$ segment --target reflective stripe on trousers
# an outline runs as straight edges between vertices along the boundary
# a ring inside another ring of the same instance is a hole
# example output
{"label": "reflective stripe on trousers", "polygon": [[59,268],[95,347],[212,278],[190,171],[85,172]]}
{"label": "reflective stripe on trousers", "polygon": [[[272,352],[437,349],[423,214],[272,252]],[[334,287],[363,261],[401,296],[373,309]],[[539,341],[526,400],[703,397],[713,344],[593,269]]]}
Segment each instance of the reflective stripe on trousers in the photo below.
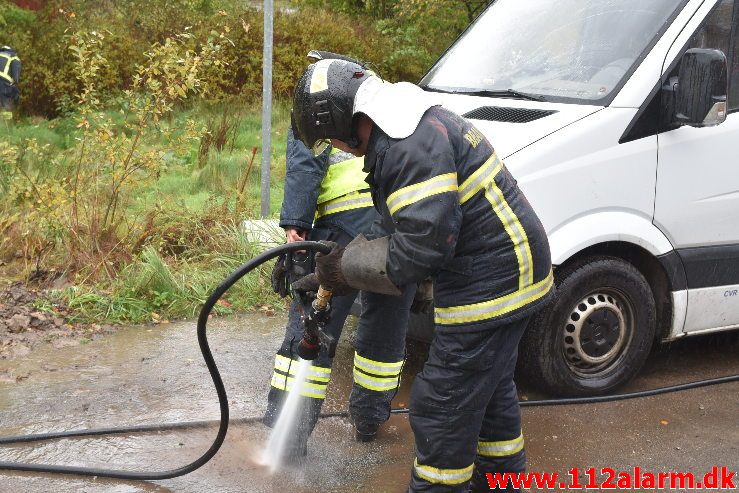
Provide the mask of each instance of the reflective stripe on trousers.
{"label": "reflective stripe on trousers", "polygon": [[502,457],[514,455],[524,448],[524,442],[523,435],[522,432],[519,436],[512,440],[500,441],[479,441],[477,451],[478,455],[489,457]]}
{"label": "reflective stripe on trousers", "polygon": [[355,383],[360,386],[370,390],[381,392],[390,391],[396,389],[400,383],[400,375],[404,361],[392,362],[384,362],[372,360],[355,353],[353,374]]}
{"label": "reflective stripe on trousers", "polygon": [[[327,387],[332,369],[311,365],[308,370],[306,381],[300,388],[300,395],[318,399],[325,399]],[[293,387],[299,364],[299,360],[292,360],[284,356],[277,354],[275,360],[275,366],[271,381],[271,385],[279,390],[287,391],[291,391]]]}
{"label": "reflective stripe on trousers", "polygon": [[466,467],[458,469],[443,469],[419,464],[417,458],[414,463],[414,470],[417,475],[430,483],[437,484],[453,485],[463,483],[471,479],[474,467],[474,463]]}

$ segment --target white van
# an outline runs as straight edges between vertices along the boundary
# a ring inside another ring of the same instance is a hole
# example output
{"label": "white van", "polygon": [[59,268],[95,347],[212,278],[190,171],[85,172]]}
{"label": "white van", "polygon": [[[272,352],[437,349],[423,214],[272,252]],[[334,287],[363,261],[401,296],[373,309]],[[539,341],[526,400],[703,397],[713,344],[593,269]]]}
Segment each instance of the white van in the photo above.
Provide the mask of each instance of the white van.
{"label": "white van", "polygon": [[497,0],[462,34],[419,83],[422,88],[444,94],[446,106],[471,120],[484,132],[515,177],[548,230],[558,289],[556,301],[533,321],[520,348],[521,367],[555,394],[582,395],[606,393],[636,375],[656,342],[739,327],[739,0]]}

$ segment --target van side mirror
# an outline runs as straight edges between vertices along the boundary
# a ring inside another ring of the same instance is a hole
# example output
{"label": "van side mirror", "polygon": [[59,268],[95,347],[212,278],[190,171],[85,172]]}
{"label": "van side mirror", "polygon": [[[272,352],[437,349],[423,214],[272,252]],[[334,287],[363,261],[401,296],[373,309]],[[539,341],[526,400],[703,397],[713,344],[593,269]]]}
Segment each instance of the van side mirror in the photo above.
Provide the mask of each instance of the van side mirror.
{"label": "van side mirror", "polygon": [[681,60],[679,69],[677,90],[675,97],[675,120],[678,125],[686,125],[696,127],[715,126],[725,121],[727,112],[728,79],[727,75],[728,67],[726,55],[721,50],[711,49],[693,48],[686,51]]}

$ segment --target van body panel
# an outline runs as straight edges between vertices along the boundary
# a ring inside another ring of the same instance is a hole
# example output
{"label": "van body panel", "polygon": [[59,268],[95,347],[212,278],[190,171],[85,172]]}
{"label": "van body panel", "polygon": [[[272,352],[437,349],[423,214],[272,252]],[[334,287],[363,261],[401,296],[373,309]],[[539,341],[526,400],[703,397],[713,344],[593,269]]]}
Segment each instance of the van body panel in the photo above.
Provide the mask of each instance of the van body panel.
{"label": "van body panel", "polygon": [[[589,214],[575,218],[556,230],[548,233],[552,252],[552,260],[555,265],[560,265],[579,252],[591,246],[610,241],[626,242],[641,247],[656,257],[672,250],[671,244],[661,231],[655,227],[648,218],[634,214],[629,211],[594,211]],[[618,224],[618,228],[614,229],[613,224]]]}
{"label": "van body panel", "polygon": [[[717,329],[725,330],[739,325],[739,222],[736,211],[739,211],[739,148],[735,139],[739,132],[739,112],[728,113],[726,120],[718,126],[698,128],[686,126],[659,134],[658,184],[656,193],[654,223],[665,233],[680,255],[688,273],[688,303],[686,319],[682,330],[685,335]],[[707,0],[700,5],[696,14],[676,37],[663,64],[661,76],[665,76],[679,60],[685,46],[716,5],[718,0]]]}
{"label": "van body panel", "polygon": [[[550,237],[550,243],[556,264],[566,261],[565,252],[573,253],[598,242],[628,237],[656,255],[668,252],[672,248],[662,233],[652,225],[657,155],[657,140],[655,136],[619,144],[619,138],[635,114],[635,109],[620,109],[605,108],[573,123],[508,157],[504,160],[539,216]],[[492,144],[496,147],[497,135],[488,134]],[[620,223],[606,222],[617,218],[625,221],[623,229]],[[588,228],[596,228],[594,238]]]}
{"label": "van body panel", "polygon": [[739,242],[731,245],[705,246],[677,250],[685,267],[688,290],[688,313],[684,329],[685,333],[701,332],[714,327],[725,328],[739,326]]}
{"label": "van body panel", "polygon": [[684,328],[687,315],[688,299],[688,290],[680,290],[671,292],[672,310],[672,324],[668,335],[664,340],[665,342],[676,339],[685,335]]}
{"label": "van body panel", "polygon": [[730,113],[724,123],[715,127],[705,128],[683,127],[658,135],[659,151],[658,182],[654,222],[678,249],[690,247],[739,244],[739,146],[737,140],[739,133],[739,113]]}
{"label": "van body panel", "polygon": [[688,290],[688,310],[684,328],[684,333],[702,332],[712,329],[727,329],[739,326],[739,284],[707,288]]}
{"label": "van body panel", "polygon": [[438,94],[444,106],[457,114],[464,115],[476,109],[485,107],[530,109],[551,111],[555,113],[527,123],[519,123],[499,122],[483,120],[473,120],[476,126],[487,136],[502,159],[574,122],[602,109],[598,106],[548,103],[510,99],[469,96],[450,94]]}

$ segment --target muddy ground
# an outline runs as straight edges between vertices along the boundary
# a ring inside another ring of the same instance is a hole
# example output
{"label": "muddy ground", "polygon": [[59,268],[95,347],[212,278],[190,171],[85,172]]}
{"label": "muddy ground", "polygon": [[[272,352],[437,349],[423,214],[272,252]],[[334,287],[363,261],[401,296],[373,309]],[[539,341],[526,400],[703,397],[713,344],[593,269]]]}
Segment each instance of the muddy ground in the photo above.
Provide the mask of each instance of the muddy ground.
{"label": "muddy ground", "polygon": [[[43,343],[24,357],[0,360],[0,371],[14,371],[28,376],[21,380],[0,383],[0,436],[79,429],[216,419],[219,414],[215,393],[198,348],[194,322],[179,322],[165,325],[123,328],[108,336],[78,346],[57,348]],[[688,471],[701,475],[717,465],[739,471],[739,383],[641,399],[584,406],[528,407],[522,411],[529,470],[558,472],[564,478],[572,468],[611,467],[617,470]],[[398,414],[382,427],[376,441],[368,445],[354,441],[351,424],[344,418],[321,419],[310,441],[307,463],[270,474],[256,460],[270,432],[261,423],[233,424],[221,449],[212,461],[193,473],[169,480],[148,482],[0,471],[0,492],[113,493],[173,492],[266,493],[342,493],[355,492],[400,493],[406,490],[414,456],[413,437],[406,414]],[[142,471],[161,471],[184,465],[204,453],[214,438],[215,428],[96,437],[0,446],[0,461],[64,464]],[[259,314],[216,319],[208,326],[208,338],[226,387],[232,419],[262,416],[276,349],[284,335],[285,313],[269,317]],[[739,342],[737,336],[719,335],[676,342],[655,351],[637,379],[622,390],[626,392],[739,373]],[[345,410],[352,380],[353,332],[357,320],[351,319],[338,348],[324,411],[335,412]],[[425,361],[424,346],[412,345],[394,407],[406,407],[413,378]],[[543,398],[525,381],[518,387],[522,399]]]}
{"label": "muddy ground", "polygon": [[[23,282],[10,282],[0,287],[0,360],[24,357],[29,354],[31,350],[43,343],[49,343],[58,348],[83,344],[101,335],[113,332],[115,328],[111,325],[84,325],[70,323],[67,307],[48,296],[47,291],[40,287],[36,288]],[[0,374],[0,381],[21,379],[25,376],[5,372]]]}
{"label": "muddy ground", "polygon": [[[43,287],[17,283],[0,283],[0,436],[110,426],[176,422],[218,418],[218,405],[197,347],[193,321],[131,328],[73,324],[68,308],[50,298]],[[652,398],[589,406],[525,409],[523,413],[530,470],[553,471],[566,475],[571,468],[610,467],[625,471],[637,466],[651,470],[681,470],[701,474],[714,465],[739,469],[739,383]],[[394,415],[372,445],[354,442],[350,423],[344,418],[322,419],[311,439],[308,463],[270,474],[255,461],[270,433],[262,424],[233,425],[221,450],[209,464],[187,476],[159,482],[113,480],[0,471],[0,492],[168,492],[199,493],[203,491],[272,493],[278,491],[343,493],[353,491],[399,493],[406,490],[413,458],[413,436],[406,415]],[[56,441],[0,446],[0,461],[85,465],[130,470],[165,470],[192,461],[208,448],[215,430],[206,429]],[[227,387],[232,418],[262,416],[275,351],[283,334],[285,313],[279,311],[274,317],[257,314],[214,320],[210,331],[213,349]],[[631,391],[739,373],[739,334],[719,334],[658,347],[637,379],[621,391]],[[355,318],[351,321],[338,351],[325,411],[344,411],[351,382],[352,340]],[[427,346],[413,343],[394,407],[406,407],[414,375],[423,367]],[[543,398],[534,385],[524,381],[518,386],[522,400]]]}

